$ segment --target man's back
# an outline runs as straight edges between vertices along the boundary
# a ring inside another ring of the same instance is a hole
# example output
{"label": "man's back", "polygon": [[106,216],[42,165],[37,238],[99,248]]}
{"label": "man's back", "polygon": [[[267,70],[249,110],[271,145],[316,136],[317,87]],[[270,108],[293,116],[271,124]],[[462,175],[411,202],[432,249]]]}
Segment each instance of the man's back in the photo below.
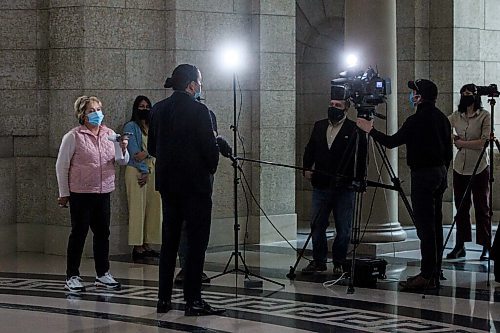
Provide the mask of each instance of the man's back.
{"label": "man's back", "polygon": [[186,93],[176,90],[172,96],[155,104],[152,111],[148,140],[148,149],[150,154],[156,157],[156,189],[167,192],[211,192],[210,175],[216,171],[219,155],[213,131],[209,112],[205,105],[199,103]]}

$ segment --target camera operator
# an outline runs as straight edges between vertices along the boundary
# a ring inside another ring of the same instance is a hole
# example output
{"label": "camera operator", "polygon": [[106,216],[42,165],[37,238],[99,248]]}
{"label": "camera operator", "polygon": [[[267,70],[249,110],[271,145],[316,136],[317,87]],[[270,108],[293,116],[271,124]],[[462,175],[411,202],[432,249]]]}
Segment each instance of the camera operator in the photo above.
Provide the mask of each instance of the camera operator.
{"label": "camera operator", "polygon": [[405,144],[407,149],[407,163],[411,170],[411,198],[417,234],[421,242],[421,273],[409,278],[403,285],[405,289],[416,289],[435,288],[439,286],[439,278],[441,271],[441,256],[443,244],[442,211],[442,198],[447,185],[447,173],[452,157],[451,128],[449,120],[435,105],[438,93],[436,85],[431,81],[423,79],[409,81],[407,86],[411,89],[410,98],[411,107],[416,107],[416,113],[409,116],[400,129],[393,135],[387,135],[373,128],[373,121],[357,118],[357,125],[381,144],[389,148],[393,148]]}
{"label": "camera operator", "polygon": [[[343,274],[342,263],[345,261],[350,240],[353,215],[355,204],[355,191],[353,184],[354,178],[364,180],[366,165],[366,135],[357,129],[355,123],[345,116],[351,103],[347,100],[331,100],[328,110],[328,118],[316,122],[303,156],[303,167],[309,169],[314,167],[314,171],[304,171],[305,178],[311,181],[313,187],[312,202],[312,215],[311,228],[313,247],[313,260],[301,272],[306,273],[311,273],[327,271],[327,244],[326,231],[329,224],[329,217],[332,211],[335,223],[336,235],[332,248],[333,270],[334,275]],[[355,166],[355,160],[359,163]],[[359,148],[355,149],[357,143]]]}

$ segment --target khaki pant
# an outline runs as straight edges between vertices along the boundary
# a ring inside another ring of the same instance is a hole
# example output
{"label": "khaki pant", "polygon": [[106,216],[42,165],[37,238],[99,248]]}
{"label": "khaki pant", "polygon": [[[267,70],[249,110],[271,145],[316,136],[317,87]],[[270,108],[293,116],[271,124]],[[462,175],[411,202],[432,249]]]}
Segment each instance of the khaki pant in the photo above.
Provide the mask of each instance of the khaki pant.
{"label": "khaki pant", "polygon": [[135,168],[127,165],[125,173],[125,180],[127,192],[129,219],[129,245],[139,246],[145,243],[152,244],[161,244],[161,232],[162,214],[161,197],[159,192],[155,191],[155,171],[153,166],[149,175],[147,184],[142,187],[138,186],[138,178],[142,174]]}

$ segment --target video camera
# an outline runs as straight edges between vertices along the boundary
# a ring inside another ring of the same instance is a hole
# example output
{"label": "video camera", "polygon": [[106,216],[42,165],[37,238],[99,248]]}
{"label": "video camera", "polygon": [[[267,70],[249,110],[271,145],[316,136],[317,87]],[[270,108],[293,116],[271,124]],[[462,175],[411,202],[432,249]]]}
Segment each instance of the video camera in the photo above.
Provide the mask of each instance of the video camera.
{"label": "video camera", "polygon": [[340,73],[340,78],[331,80],[331,100],[349,100],[353,102],[357,112],[357,116],[363,118],[370,120],[376,116],[385,120],[385,116],[375,112],[375,106],[386,101],[386,95],[391,94],[391,83],[390,79],[381,78],[374,68],[369,67],[366,71],[351,72],[345,71]]}
{"label": "video camera", "polygon": [[496,84],[491,84],[487,86],[476,86],[476,94],[479,96],[498,97],[500,96],[500,94],[499,92]]}

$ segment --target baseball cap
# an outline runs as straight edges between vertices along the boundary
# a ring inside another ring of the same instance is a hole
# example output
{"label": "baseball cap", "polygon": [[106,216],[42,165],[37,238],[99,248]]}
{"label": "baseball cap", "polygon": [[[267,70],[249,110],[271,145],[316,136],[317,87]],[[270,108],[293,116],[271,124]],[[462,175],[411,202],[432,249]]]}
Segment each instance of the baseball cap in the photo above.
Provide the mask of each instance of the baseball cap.
{"label": "baseball cap", "polygon": [[419,80],[412,81],[408,81],[408,87],[413,90],[417,91],[418,94],[422,96],[422,98],[426,100],[435,101],[437,97],[438,93],[438,91],[437,87],[432,81],[424,79],[417,79]]}

